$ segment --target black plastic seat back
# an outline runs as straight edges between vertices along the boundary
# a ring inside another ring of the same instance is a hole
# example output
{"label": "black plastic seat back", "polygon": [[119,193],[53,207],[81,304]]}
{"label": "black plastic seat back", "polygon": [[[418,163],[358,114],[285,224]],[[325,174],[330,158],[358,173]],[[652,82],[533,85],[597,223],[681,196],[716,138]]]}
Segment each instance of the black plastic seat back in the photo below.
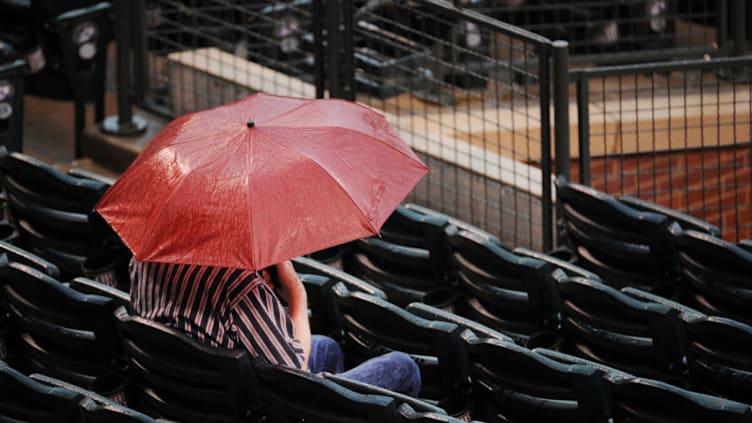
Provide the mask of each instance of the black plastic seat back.
{"label": "black plastic seat back", "polygon": [[189,422],[241,422],[260,405],[251,358],[246,350],[217,348],[202,344],[185,333],[139,316],[131,316],[122,306],[116,312],[117,323],[129,361],[131,371],[142,397],[144,411],[170,419]]}
{"label": "black plastic seat back", "polygon": [[467,342],[468,358],[470,362],[474,384],[474,397],[478,406],[473,416],[485,421],[503,421],[512,423],[533,421],[564,422],[599,421],[608,415],[608,401],[600,370],[592,367],[557,362],[516,344],[497,340],[470,338]]}
{"label": "black plastic seat back", "polygon": [[376,285],[385,291],[392,302],[404,305],[413,301],[419,301],[428,292],[446,286],[451,282],[448,265],[448,247],[444,238],[444,229],[448,224],[447,219],[417,213],[403,206],[398,206],[383,225],[378,236],[369,237],[353,241],[350,249],[343,259],[344,270]]}
{"label": "black plastic seat back", "polygon": [[445,321],[459,326],[463,329],[469,330],[475,334],[478,338],[490,338],[514,342],[511,337],[501,332],[495,330],[490,327],[476,321],[442,309],[423,303],[416,302],[408,305],[405,309],[413,314],[426,319],[431,320]]}
{"label": "black plastic seat back", "polygon": [[627,195],[621,195],[619,200],[631,207],[642,211],[646,211],[664,215],[677,224],[684,230],[694,230],[706,233],[714,236],[721,237],[721,230],[716,226],[695,217],[671,208],[659,205],[659,204],[642,199]]}
{"label": "black plastic seat back", "polygon": [[404,206],[414,212],[441,219],[445,219],[450,224],[455,226],[461,230],[472,232],[485,237],[498,241],[497,237],[489,232],[456,217],[452,216],[431,208],[412,203],[409,203]]}
{"label": "black plastic seat back", "polygon": [[749,311],[752,306],[752,253],[737,245],[716,237],[693,230],[684,231],[673,228],[675,246],[680,263],[681,281],[687,288],[685,303],[710,315],[720,315],[752,324],[752,315]]}
{"label": "black plastic seat back", "polygon": [[561,303],[562,323],[565,339],[565,351],[639,375],[649,377],[657,377],[671,372],[681,359],[682,354],[680,336],[679,311],[662,304],[640,300],[602,283],[579,277],[568,277],[558,281],[556,285]]}
{"label": "black plastic seat back", "polygon": [[271,364],[258,358],[253,362],[258,376],[261,397],[264,404],[265,413],[271,421],[285,423],[304,422],[321,423],[351,422],[374,423],[396,423],[401,421],[397,409],[395,399],[386,396],[358,393],[323,377],[306,371]]}
{"label": "black plastic seat back", "polygon": [[78,402],[82,397],[78,393],[58,387],[53,387],[36,381],[16,370],[4,362],[0,361],[0,410],[0,420],[4,421],[19,422],[60,423],[76,423],[80,421],[78,415]]}
{"label": "black plastic seat back", "polygon": [[17,333],[10,341],[16,351],[13,355],[13,363],[26,370],[46,374],[87,388],[98,378],[116,373],[121,350],[113,315],[116,305],[111,299],[95,295],[85,295],[74,290],[40,271],[29,266],[13,262],[5,262],[0,268],[0,288],[8,302],[10,314],[18,329]]}
{"label": "black plastic seat back", "polygon": [[461,391],[467,387],[467,372],[460,344],[459,334],[463,329],[453,323],[425,319],[417,316],[394,304],[361,292],[350,292],[343,284],[337,283],[332,290],[335,297],[347,345],[363,358],[377,355],[391,351],[401,351],[413,357],[421,369],[423,384],[422,396],[434,398]]}
{"label": "black plastic seat back", "polygon": [[459,287],[465,294],[466,304],[463,314],[472,319],[515,337],[522,339],[542,330],[555,319],[557,304],[554,297],[552,274],[554,266],[538,259],[516,255],[495,242],[477,234],[449,227],[447,232],[452,254],[451,261],[456,273]]}
{"label": "black plastic seat back", "polygon": [[726,318],[712,316],[692,319],[685,322],[688,343],[687,358],[689,365],[689,373],[696,390],[707,391],[725,397],[749,403],[752,396],[752,380],[750,376],[752,372],[752,326]]}
{"label": "black plastic seat back", "polygon": [[671,221],[664,215],[642,211],[630,207],[611,196],[587,186],[569,182],[563,176],[556,179],[557,201],[562,215],[558,223],[560,236],[576,258],[576,263],[598,274],[605,283],[619,287],[626,285],[633,285],[651,291],[672,289],[672,279],[675,268],[668,230]]}
{"label": "black plastic seat back", "polygon": [[726,423],[737,422],[752,422],[752,408],[746,404],[685,390],[673,385],[654,380],[639,378],[616,378],[609,378],[609,385],[613,401],[613,409],[614,421],[620,422],[671,423],[700,423],[711,422]]}
{"label": "black plastic seat back", "polygon": [[33,380],[52,387],[56,387],[75,392],[81,395],[82,397],[78,404],[81,418],[80,423],[154,423],[156,420],[151,417],[132,409],[122,405],[106,397],[67,382],[41,374],[36,373],[29,376]]}

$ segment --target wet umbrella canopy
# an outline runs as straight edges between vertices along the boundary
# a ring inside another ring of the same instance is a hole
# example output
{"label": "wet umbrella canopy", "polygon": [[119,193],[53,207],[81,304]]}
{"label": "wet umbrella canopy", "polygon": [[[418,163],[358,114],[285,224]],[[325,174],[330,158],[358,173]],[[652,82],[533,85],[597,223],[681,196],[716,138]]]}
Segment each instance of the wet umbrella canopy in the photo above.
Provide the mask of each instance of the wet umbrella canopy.
{"label": "wet umbrella canopy", "polygon": [[138,260],[256,269],[376,233],[387,218],[428,170],[379,113],[355,103],[336,99],[303,99],[273,96],[259,93],[231,104],[179,117],[157,134],[95,207],[121,237]]}

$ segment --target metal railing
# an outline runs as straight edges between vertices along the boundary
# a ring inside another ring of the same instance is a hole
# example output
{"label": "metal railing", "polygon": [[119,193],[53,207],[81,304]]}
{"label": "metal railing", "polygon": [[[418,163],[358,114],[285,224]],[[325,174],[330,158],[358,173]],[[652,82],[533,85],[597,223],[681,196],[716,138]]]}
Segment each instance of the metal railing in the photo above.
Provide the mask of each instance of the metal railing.
{"label": "metal railing", "polygon": [[741,57],[586,69],[573,72],[572,78],[577,84],[579,146],[577,171],[580,181],[611,194],[629,194],[689,213],[721,228],[724,239],[735,241],[752,236],[752,57]]}

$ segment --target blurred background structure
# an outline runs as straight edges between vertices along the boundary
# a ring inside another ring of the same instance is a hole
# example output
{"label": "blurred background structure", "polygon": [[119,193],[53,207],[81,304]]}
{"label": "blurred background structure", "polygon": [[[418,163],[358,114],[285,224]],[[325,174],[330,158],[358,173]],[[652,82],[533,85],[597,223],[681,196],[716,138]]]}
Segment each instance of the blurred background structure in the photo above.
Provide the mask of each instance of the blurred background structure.
{"label": "blurred background structure", "polygon": [[[628,194],[681,210],[720,227],[725,239],[734,241],[752,236],[752,176],[750,172],[750,61],[748,53],[750,8],[744,1],[676,0],[568,1],[560,0],[420,1],[355,0],[340,2],[309,0],[266,2],[236,0],[143,0],[113,3],[106,101],[108,114],[126,128],[139,118],[155,119],[147,134],[177,115],[228,102],[257,91],[305,97],[339,97],[357,100],[382,112],[433,170],[407,199],[461,218],[493,233],[508,244],[546,250],[556,246],[553,178],[560,173],[615,195]],[[149,136],[113,136],[91,126],[85,134],[76,136],[77,155],[118,173],[124,169]],[[66,126],[45,123],[62,113],[35,112],[36,107],[55,103],[35,97],[27,99],[25,122],[30,139],[58,138],[32,135]],[[56,143],[42,149],[65,154],[68,150]],[[115,45],[124,46],[129,54],[115,55]]]}

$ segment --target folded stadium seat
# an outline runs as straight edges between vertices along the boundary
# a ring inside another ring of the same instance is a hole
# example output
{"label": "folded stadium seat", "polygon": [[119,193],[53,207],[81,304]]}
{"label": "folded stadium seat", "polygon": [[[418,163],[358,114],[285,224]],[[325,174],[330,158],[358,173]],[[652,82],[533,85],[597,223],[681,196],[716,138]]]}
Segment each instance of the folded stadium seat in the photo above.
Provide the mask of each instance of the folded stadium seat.
{"label": "folded stadium seat", "polygon": [[51,386],[34,380],[8,365],[7,363],[0,361],[0,410],[0,421],[15,422],[62,423],[80,423],[78,402],[82,399],[81,394],[65,389]]}
{"label": "folded stadium seat", "polygon": [[721,237],[721,230],[716,226],[690,215],[671,208],[659,205],[659,204],[627,195],[622,195],[618,199],[622,202],[633,208],[643,211],[651,212],[667,216],[673,222],[677,223],[683,230],[694,230],[718,237]]}
{"label": "folded stadium seat", "polygon": [[624,377],[606,374],[606,378],[613,404],[611,408],[614,422],[674,423],[672,422],[693,423],[719,422],[717,423],[746,422],[752,422],[752,409],[749,404],[728,400],[683,389],[673,385],[659,381],[644,378]]}
{"label": "folded stadium seat", "polygon": [[153,416],[187,422],[242,422],[263,417],[255,373],[250,355],[245,349],[228,349],[211,347],[196,340],[185,333],[139,316],[130,315],[123,306],[115,311],[116,322],[128,357],[129,369],[141,398],[128,406]]}
{"label": "folded stadium seat", "polygon": [[752,256],[752,252],[720,238],[696,231],[672,227],[673,240],[680,264],[681,282],[685,288],[683,297],[680,301],[707,314],[727,317],[747,323],[752,325]]}
{"label": "folded stadium seat", "polygon": [[485,230],[473,225],[466,221],[431,208],[412,203],[406,203],[405,207],[414,212],[446,220],[450,224],[455,226],[462,230],[475,233],[482,236],[492,239],[497,240],[497,242],[501,243],[496,236]]}
{"label": "folded stadium seat", "polygon": [[78,277],[65,284],[76,291],[86,294],[96,295],[109,298],[119,307],[120,306],[130,307],[130,294],[117,288],[113,287],[92,279],[84,277]]}
{"label": "folded stadium seat", "polygon": [[78,386],[43,374],[36,373],[30,375],[29,378],[40,383],[50,386],[65,389],[80,394],[83,398],[79,401],[80,423],[153,423],[157,421],[151,417],[113,401],[94,392],[85,389]]}
{"label": "folded stadium seat", "polygon": [[459,336],[463,329],[458,325],[444,321],[421,318],[392,303],[365,293],[349,290],[343,283],[336,283],[331,291],[335,298],[339,316],[338,326],[342,334],[347,368],[352,367],[365,359],[391,351],[401,351],[411,356],[420,368],[423,382],[420,397],[433,400],[444,400],[465,394],[469,383],[465,364],[460,346]]}
{"label": "folded stadium seat", "polygon": [[341,282],[350,290],[361,291],[386,300],[387,296],[383,291],[363,280],[331,266],[313,259],[304,257],[299,257],[292,260],[294,266],[302,281],[307,293],[309,310],[309,320],[312,332],[337,338],[339,336],[337,324],[338,317],[336,307],[336,302],[332,294],[331,290],[335,283]]}
{"label": "folded stadium seat", "polygon": [[21,151],[23,145],[24,105],[24,78],[28,69],[27,63],[23,60],[4,57],[3,47],[5,46],[2,31],[0,31],[0,145],[4,146],[11,151]]}
{"label": "folded stadium seat", "polygon": [[727,318],[712,316],[707,316],[696,318],[691,318],[684,321],[687,339],[687,359],[689,367],[689,376],[693,383],[693,389],[719,396],[745,402],[752,402],[752,380],[749,376],[752,372],[752,326]]}
{"label": "folded stadium seat", "polygon": [[[0,241],[0,260],[13,261],[31,266],[54,278],[58,278],[60,273],[58,268],[53,264],[34,254],[22,248],[6,242]],[[9,317],[9,313],[8,302],[0,289],[0,360],[6,360],[8,355],[7,344],[7,338],[15,329],[15,325]]]}
{"label": "folded stadium seat", "polygon": [[34,268],[23,264],[6,260],[0,266],[0,290],[8,302],[9,314],[17,330],[8,335],[9,362],[22,371],[43,373],[111,396],[122,396],[126,394],[127,383],[123,374],[124,360],[113,314],[117,304],[109,298],[93,295],[86,295],[76,291]]}
{"label": "folded stadium seat", "polygon": [[565,276],[580,276],[589,279],[600,281],[600,276],[571,262],[547,253],[539,252],[523,247],[517,247],[512,250],[513,253],[522,256],[534,258],[552,264],[557,269],[562,271]]}
{"label": "folded stadium seat", "polygon": [[324,374],[324,377],[346,387],[351,390],[362,394],[371,395],[380,395],[392,398],[397,402],[397,409],[402,416],[405,423],[430,423],[432,422],[457,423],[468,421],[465,415],[458,416],[446,414],[452,412],[426,401],[405,395],[379,387],[358,381],[353,380],[332,374]]}
{"label": "folded stadium seat", "polygon": [[749,405],[723,399],[723,398],[684,389],[675,385],[647,378],[639,378],[631,374],[593,361],[559,352],[536,347],[535,352],[548,358],[566,364],[576,364],[599,369],[608,387],[608,395],[613,422],[652,422],[656,423],[671,422],[750,422],[752,417]]}
{"label": "folded stadium seat", "polygon": [[557,198],[560,214],[558,222],[559,239],[571,255],[574,263],[599,275],[604,283],[617,287],[633,286],[668,297],[673,297],[676,293],[675,275],[676,266],[668,230],[671,220],[665,215],[635,209],[611,196],[587,186],[570,182],[561,176],[556,179]]}
{"label": "folded stadium seat", "polygon": [[607,422],[609,415],[607,391],[599,369],[589,366],[562,363],[545,357],[531,350],[509,342],[491,339],[470,338],[465,339],[473,382],[473,416],[481,420],[510,423],[543,422]]}
{"label": "folded stadium seat", "polygon": [[0,18],[5,32],[14,37],[11,42],[30,63],[32,71],[26,78],[26,93],[56,99],[73,101],[75,113],[75,158],[81,157],[81,142],[85,121],[85,105],[94,103],[95,122],[100,122],[104,117],[104,93],[107,58],[107,45],[112,38],[110,11],[111,3],[92,0],[74,0],[62,2],[57,0],[3,0],[0,4]]}
{"label": "folded stadium seat", "polygon": [[0,154],[0,178],[7,197],[10,220],[19,230],[18,245],[54,263],[61,271],[61,279],[67,280],[84,274],[84,265],[87,259],[96,258],[104,269],[111,263],[117,263],[116,276],[118,286],[127,289],[129,283],[127,275],[127,265],[130,253],[113,231],[94,210],[94,205],[108,188],[107,184],[88,178],[81,178],[69,175],[44,162],[18,152]]}
{"label": "folded stadium seat", "polygon": [[665,305],[675,310],[679,313],[679,317],[684,320],[694,318],[705,317],[706,315],[700,311],[680,303],[652,293],[633,287],[623,287],[620,291],[627,295],[632,297],[641,301],[658,303],[659,304]]}
{"label": "folded stadium seat", "polygon": [[444,239],[443,229],[448,223],[446,219],[429,216],[414,212],[403,206],[398,206],[382,227],[379,235],[356,240],[351,243],[342,261],[344,270],[377,286],[386,293],[390,301],[402,306],[414,301],[421,301],[429,292],[439,289],[452,289],[453,282],[450,278],[447,264],[448,248]]}
{"label": "folded stadium seat", "polygon": [[456,273],[459,288],[463,294],[463,299],[457,309],[457,313],[491,327],[514,338],[516,342],[524,345],[534,336],[546,331],[555,329],[557,324],[557,303],[554,296],[553,278],[554,266],[541,260],[514,254],[497,243],[472,232],[460,230],[453,226],[447,228],[447,236],[451,250],[451,263]]}
{"label": "folded stadium seat", "polygon": [[475,334],[475,336],[482,338],[489,338],[502,340],[510,342],[515,342],[512,338],[481,323],[446,310],[423,303],[417,302],[409,304],[406,308],[407,311],[420,317],[430,320],[445,321],[459,326],[464,330],[469,330]]}
{"label": "folded stadium seat", "polygon": [[580,277],[568,277],[556,281],[562,317],[562,332],[565,338],[560,349],[564,352],[584,357],[643,377],[674,379],[684,370],[681,360],[683,356],[679,311],[663,304],[640,300],[602,283]]}
{"label": "folded stadium seat", "polygon": [[752,239],[743,239],[745,240],[740,240],[737,244],[739,247],[751,252],[752,252]]}
{"label": "folded stadium seat", "polygon": [[258,376],[259,392],[268,421],[284,423],[311,422],[336,422],[369,423],[373,422],[396,423],[403,421],[398,409],[397,399],[389,396],[370,394],[361,394],[322,376],[298,369],[272,364],[258,356],[254,361],[254,369]]}

